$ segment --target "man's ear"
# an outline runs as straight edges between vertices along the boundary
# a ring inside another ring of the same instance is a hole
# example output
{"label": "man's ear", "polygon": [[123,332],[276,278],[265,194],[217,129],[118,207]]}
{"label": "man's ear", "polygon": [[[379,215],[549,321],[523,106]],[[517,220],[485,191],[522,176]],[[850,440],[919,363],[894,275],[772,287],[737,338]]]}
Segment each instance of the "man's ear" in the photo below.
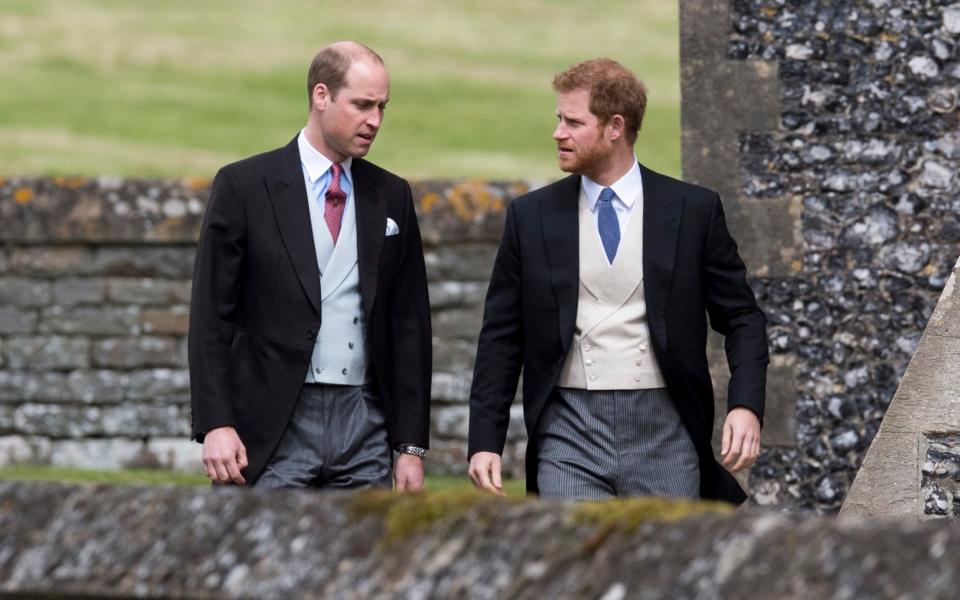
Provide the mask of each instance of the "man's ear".
{"label": "man's ear", "polygon": [[625,131],[625,120],[623,116],[619,114],[615,114],[608,120],[609,132],[609,137],[611,141],[615,141],[624,137]]}
{"label": "man's ear", "polygon": [[325,110],[331,99],[330,97],[329,90],[325,83],[319,83],[312,89],[312,98],[314,107],[320,110]]}

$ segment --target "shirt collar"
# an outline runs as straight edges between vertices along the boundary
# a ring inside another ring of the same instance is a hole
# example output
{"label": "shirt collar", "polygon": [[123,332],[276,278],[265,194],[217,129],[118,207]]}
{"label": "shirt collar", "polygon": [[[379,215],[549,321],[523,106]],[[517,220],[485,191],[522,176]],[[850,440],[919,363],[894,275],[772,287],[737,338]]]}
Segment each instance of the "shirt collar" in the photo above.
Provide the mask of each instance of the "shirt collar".
{"label": "shirt collar", "polygon": [[[310,144],[305,135],[305,130],[301,130],[298,139],[298,144],[301,161],[306,171],[309,181],[314,184],[324,175],[328,172],[332,164],[331,160],[325,156]],[[352,176],[351,171],[352,157],[348,157],[346,160],[340,163],[343,168],[344,175],[352,185]]]}
{"label": "shirt collar", "polygon": [[609,186],[603,186],[585,176],[581,176],[581,185],[586,197],[590,210],[595,212],[597,201],[601,191],[606,187],[612,188],[620,202],[627,208],[631,208],[642,191],[642,178],[638,162],[635,156],[633,166],[619,180]]}

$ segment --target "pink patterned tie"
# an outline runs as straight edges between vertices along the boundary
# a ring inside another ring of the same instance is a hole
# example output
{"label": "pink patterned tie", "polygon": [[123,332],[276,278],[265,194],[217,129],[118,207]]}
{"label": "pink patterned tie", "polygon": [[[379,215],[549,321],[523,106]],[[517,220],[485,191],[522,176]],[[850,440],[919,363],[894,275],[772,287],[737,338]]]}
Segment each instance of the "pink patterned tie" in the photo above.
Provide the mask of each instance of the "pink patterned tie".
{"label": "pink patterned tie", "polygon": [[338,163],[334,162],[331,166],[332,175],[331,181],[325,194],[325,206],[324,217],[335,245],[341,228],[341,223],[345,207],[346,196],[341,187],[342,166]]}

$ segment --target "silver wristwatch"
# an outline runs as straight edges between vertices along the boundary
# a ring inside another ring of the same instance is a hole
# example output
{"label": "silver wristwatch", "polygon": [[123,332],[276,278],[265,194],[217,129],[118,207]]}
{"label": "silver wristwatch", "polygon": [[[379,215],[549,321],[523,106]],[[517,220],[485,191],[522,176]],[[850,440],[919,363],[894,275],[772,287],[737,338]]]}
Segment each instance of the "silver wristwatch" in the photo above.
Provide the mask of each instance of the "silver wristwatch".
{"label": "silver wristwatch", "polygon": [[411,444],[401,444],[397,449],[399,453],[404,454],[408,454],[424,459],[426,455],[427,449]]}

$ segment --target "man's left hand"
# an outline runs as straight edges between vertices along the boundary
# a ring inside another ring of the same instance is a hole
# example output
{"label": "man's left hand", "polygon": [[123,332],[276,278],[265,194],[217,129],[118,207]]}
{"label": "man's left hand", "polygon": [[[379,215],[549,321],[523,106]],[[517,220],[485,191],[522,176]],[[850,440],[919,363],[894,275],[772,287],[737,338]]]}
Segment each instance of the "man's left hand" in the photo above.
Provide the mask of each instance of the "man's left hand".
{"label": "man's left hand", "polygon": [[760,447],[760,424],[758,418],[751,410],[741,407],[736,407],[729,412],[723,425],[721,454],[723,466],[732,473],[736,473],[754,464],[759,453]]}
{"label": "man's left hand", "polygon": [[410,454],[400,453],[394,466],[394,477],[395,491],[399,492],[410,491],[418,491],[423,488],[424,480],[423,462],[421,458]]}

